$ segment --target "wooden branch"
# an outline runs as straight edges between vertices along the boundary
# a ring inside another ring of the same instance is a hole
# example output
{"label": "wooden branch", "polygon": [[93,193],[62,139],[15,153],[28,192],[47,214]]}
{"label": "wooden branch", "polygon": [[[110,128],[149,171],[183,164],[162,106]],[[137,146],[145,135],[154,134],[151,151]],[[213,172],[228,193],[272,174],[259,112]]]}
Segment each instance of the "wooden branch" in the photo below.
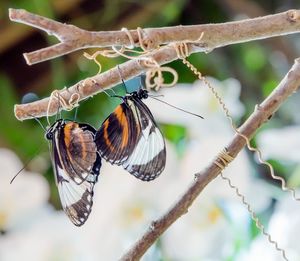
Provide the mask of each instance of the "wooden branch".
{"label": "wooden branch", "polygon": [[[139,260],[151,245],[179,218],[186,213],[193,202],[209,182],[210,182],[219,175],[222,170],[212,161],[204,170],[196,174],[196,179],[172,207],[161,217],[155,221],[153,221],[149,228],[132,247],[121,258],[122,261],[128,261]],[[250,116],[246,122],[239,128],[239,131],[250,139],[254,135],[256,131],[263,123],[267,121],[270,116],[274,114],[281,104],[291,95],[296,91],[300,85],[300,58],[298,58],[291,69],[276,88],[256,109]],[[238,135],[235,135],[227,147],[228,154],[235,158],[245,145],[246,143],[245,139]]]}
{"label": "wooden branch", "polygon": [[[180,26],[157,28],[148,28],[142,30],[142,43],[150,50],[164,44],[168,44],[173,42],[190,41],[190,42],[197,41],[204,31],[204,35],[198,45],[201,51],[207,52],[219,47],[237,43],[294,33],[300,31],[300,10],[289,10],[289,11],[267,16],[227,23],[185,26]],[[72,25],[65,24],[19,9],[9,9],[9,18],[14,21],[26,24],[43,30],[49,34],[56,36],[61,43],[39,50],[23,54],[28,64],[34,64],[73,52],[77,50],[92,47],[105,47],[132,44],[126,32],[120,31],[93,32],[84,30]],[[140,44],[137,30],[130,30],[133,42],[136,47]]]}
{"label": "wooden branch", "polygon": [[[290,10],[290,11],[268,16],[228,23],[190,26],[181,26],[165,28],[149,29],[144,29],[147,35],[148,42],[156,43],[153,45],[175,41],[188,41],[198,39],[201,33],[205,32],[199,43],[188,43],[190,55],[192,53],[211,50],[215,48],[231,44],[276,36],[300,31],[300,10]],[[10,16],[11,20],[22,22],[42,29],[51,34],[57,36],[62,42],[56,45],[24,55],[29,63],[37,62],[59,56],[77,49],[85,48],[93,46],[104,46],[120,44],[129,44],[129,40],[127,34],[121,31],[109,32],[89,32],[70,25],[62,24],[34,14],[29,13],[23,10],[10,9]],[[121,82],[117,68],[114,68],[105,72],[78,83],[65,90],[60,93],[64,100],[69,101],[74,93],[80,94],[79,101],[87,98],[109,88],[113,87]],[[42,117],[47,115],[49,97],[39,101],[15,106],[15,116],[20,120],[30,119],[34,117]],[[146,57],[151,57],[162,65],[178,59],[177,54],[171,43],[167,45],[147,53]],[[138,57],[137,59],[128,61],[119,66],[124,80],[130,79],[144,72],[149,69]],[[56,114],[59,107],[57,99],[52,99],[49,109],[48,116]],[[139,43],[136,30],[131,30],[135,43]]]}
{"label": "wooden branch", "polygon": [[[89,78],[81,81],[70,87],[66,90],[60,91],[60,97],[66,101],[69,101],[73,94],[79,94],[81,101],[106,89],[113,87],[121,82],[120,73],[125,81],[143,73],[144,72],[149,69],[141,59],[134,59],[119,65],[119,69],[115,67],[107,71]],[[60,106],[57,99],[53,99],[46,98],[31,103],[15,105],[15,117],[20,120],[31,119],[34,117],[41,117],[46,116],[49,102],[51,102],[49,107],[48,116],[56,114],[61,107]],[[164,64],[178,58],[175,49],[171,46],[165,46],[156,51],[154,51],[143,57],[151,57],[156,60],[160,64]],[[193,51],[190,47],[191,53]]]}

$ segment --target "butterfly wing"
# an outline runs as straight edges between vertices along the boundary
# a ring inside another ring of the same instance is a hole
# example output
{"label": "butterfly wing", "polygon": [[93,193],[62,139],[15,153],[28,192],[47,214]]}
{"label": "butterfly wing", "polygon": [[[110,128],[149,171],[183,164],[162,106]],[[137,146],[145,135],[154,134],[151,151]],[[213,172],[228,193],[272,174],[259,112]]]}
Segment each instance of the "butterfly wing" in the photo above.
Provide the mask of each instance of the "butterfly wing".
{"label": "butterfly wing", "polygon": [[139,128],[134,123],[134,117],[131,110],[126,103],[121,103],[123,104],[118,105],[114,112],[109,115],[100,128],[96,134],[95,141],[96,144],[101,157],[113,164],[122,165],[129,157],[134,149],[139,133]]}
{"label": "butterfly wing", "polygon": [[165,167],[166,159],[166,155],[165,142],[162,134],[155,122],[154,118],[151,112],[145,104],[138,98],[134,98],[133,103],[137,112],[139,124],[141,129],[140,134],[134,149],[129,158],[123,163],[123,167],[130,173],[136,177],[144,181],[150,181],[155,179],[161,174]]}
{"label": "butterfly wing", "polygon": [[[71,122],[66,124],[63,128],[56,130],[52,142],[52,151],[53,163],[58,190],[62,206],[65,212],[73,223],[77,226],[80,226],[84,224],[88,218],[91,212],[93,203],[93,190],[98,177],[101,165],[101,159],[97,152],[90,150],[92,147],[89,134],[93,133],[90,126],[86,125],[78,125],[71,129],[74,131],[70,138],[69,144],[62,145],[62,140],[65,141],[64,136],[68,128],[68,124],[74,124]],[[80,184],[75,181],[77,177],[74,178],[75,171],[81,179]],[[79,147],[85,150],[80,152],[76,151]],[[82,163],[79,158],[84,159]],[[71,154],[67,151],[67,150],[71,150]],[[92,158],[87,159],[90,155]],[[67,161],[69,165],[65,165]],[[88,154],[85,157],[84,153]],[[82,173],[88,173],[83,175]]]}
{"label": "butterfly wing", "polygon": [[94,141],[94,135],[96,131],[90,126],[86,124],[81,124],[74,122],[67,122],[64,126],[59,133],[57,147],[59,148],[61,161],[64,168],[67,172],[69,176],[76,184],[80,184],[85,181],[89,174],[90,174],[97,156],[97,149],[96,145]]}
{"label": "butterfly wing", "polygon": [[106,119],[97,133],[95,141],[101,157],[113,164],[122,165],[127,171],[143,181],[149,181],[155,179],[163,170],[165,166],[166,155],[164,139],[158,127],[157,126],[151,113],[147,106],[138,98],[130,97],[117,107],[113,113]]}

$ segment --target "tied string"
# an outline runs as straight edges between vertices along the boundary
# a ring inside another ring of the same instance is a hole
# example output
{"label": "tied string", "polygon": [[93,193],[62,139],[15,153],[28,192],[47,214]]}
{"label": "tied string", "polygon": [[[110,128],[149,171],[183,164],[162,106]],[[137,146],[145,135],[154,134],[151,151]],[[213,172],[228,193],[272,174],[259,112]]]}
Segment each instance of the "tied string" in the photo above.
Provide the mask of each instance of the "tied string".
{"label": "tied string", "polygon": [[216,165],[222,170],[226,168],[230,162],[232,162],[234,158],[230,155],[229,156],[228,151],[225,147],[218,155],[215,161],[214,162],[215,166]]}
{"label": "tied string", "polygon": [[189,54],[189,49],[188,45],[191,44],[192,44],[196,45],[200,43],[204,35],[204,32],[202,32],[197,40],[189,40],[176,43],[173,44],[173,46],[179,59],[183,60],[183,61],[188,57],[190,53]]}
{"label": "tied string", "polygon": [[111,49],[105,49],[96,51],[95,53],[91,55],[85,52],[84,53],[84,57],[90,60],[93,60],[98,66],[99,67],[98,74],[100,74],[102,70],[102,66],[100,62],[97,60],[97,56],[99,55],[110,58],[115,58],[121,56],[131,60],[134,56],[127,55],[126,53],[128,53],[134,55],[142,55],[146,53],[147,52],[144,42],[143,44],[142,32],[142,28],[138,27],[137,29],[139,44],[143,51],[133,50],[135,46],[135,43],[132,35],[128,29],[126,28],[122,28],[121,31],[125,32],[129,40],[130,44],[128,45],[123,45],[118,48],[116,46],[112,46]]}
{"label": "tied string", "polygon": [[47,109],[47,121],[49,125],[51,125],[49,119],[50,110],[51,106],[54,101],[54,99],[57,101],[58,105],[57,109],[57,113],[58,113],[60,108],[65,109],[63,110],[69,111],[73,109],[75,107],[79,106],[80,95],[78,92],[72,93],[69,99],[68,100],[64,99],[60,92],[62,92],[66,90],[69,92],[71,92],[66,88],[65,88],[61,90],[55,90],[51,93],[48,104]]}
{"label": "tied string", "polygon": [[[170,67],[165,66],[161,67],[156,60],[151,57],[141,57],[138,61],[140,65],[144,67],[149,68],[146,72],[146,77],[145,81],[146,87],[148,90],[153,89],[157,91],[161,88],[170,87],[174,86],[177,83],[178,79],[178,74],[176,70]],[[167,73],[165,72],[172,74],[173,78],[172,82],[168,83],[166,83],[164,77],[163,78],[163,73]]]}
{"label": "tied string", "polygon": [[[145,55],[149,54],[149,47],[151,47],[151,40],[142,36],[146,35],[142,28],[138,27],[137,30],[138,40],[138,45],[143,51],[133,50],[133,49],[137,44],[135,44],[133,37],[130,31],[126,28],[122,28],[122,31],[124,31],[128,37],[130,44],[125,46],[124,44],[120,47],[112,46],[111,49],[98,50],[93,54],[84,53],[84,55],[87,59],[92,60],[99,66],[98,74],[102,72],[102,67],[100,63],[97,59],[98,54],[99,55],[110,58],[123,57],[129,60],[135,60],[144,71],[147,67],[146,74],[146,78],[145,82],[147,90],[153,89],[157,91],[161,88],[174,86],[178,80],[178,73],[173,68],[165,66],[163,67],[152,57]],[[170,73],[172,76],[172,81],[169,83],[165,82],[164,73]]]}

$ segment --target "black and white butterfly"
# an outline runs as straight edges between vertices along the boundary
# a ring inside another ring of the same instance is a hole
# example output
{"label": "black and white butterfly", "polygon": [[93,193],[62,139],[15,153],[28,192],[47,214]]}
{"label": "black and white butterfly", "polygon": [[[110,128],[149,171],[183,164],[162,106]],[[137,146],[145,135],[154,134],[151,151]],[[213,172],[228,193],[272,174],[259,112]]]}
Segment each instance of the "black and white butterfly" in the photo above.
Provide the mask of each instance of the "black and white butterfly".
{"label": "black and white butterfly", "polygon": [[101,157],[113,164],[122,165],[126,170],[137,178],[145,181],[149,181],[153,180],[159,176],[165,168],[166,160],[166,151],[164,138],[155,121],[151,112],[142,100],[148,98],[148,94],[147,90],[141,89],[122,97],[123,101],[106,119],[96,134],[95,141]]}
{"label": "black and white butterfly", "polygon": [[94,141],[96,130],[88,124],[83,124],[72,121],[68,121],[60,119],[53,123],[51,127],[47,131],[45,135],[50,142],[51,146],[51,154],[56,183],[63,209],[70,219],[76,226],[80,226],[84,224],[88,218],[91,212],[93,203],[94,186],[97,181],[101,166],[101,159],[97,151],[96,145]]}

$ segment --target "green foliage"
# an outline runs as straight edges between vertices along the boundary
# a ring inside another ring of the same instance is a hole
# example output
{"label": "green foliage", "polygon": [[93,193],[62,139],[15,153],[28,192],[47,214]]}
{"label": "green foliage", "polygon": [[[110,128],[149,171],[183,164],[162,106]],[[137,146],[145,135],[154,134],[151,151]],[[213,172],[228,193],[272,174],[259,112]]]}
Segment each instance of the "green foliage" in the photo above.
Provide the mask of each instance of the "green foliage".
{"label": "green foliage", "polygon": [[180,156],[184,154],[186,141],[187,141],[187,131],[185,127],[178,125],[166,124],[162,124],[161,127],[162,132],[163,132],[165,137],[175,145],[178,153]]}
{"label": "green foliage", "polygon": [[298,164],[296,168],[293,170],[291,170],[291,174],[292,173],[290,177],[289,176],[288,185],[291,187],[300,187],[300,165]]}
{"label": "green foliage", "polygon": [[17,120],[14,116],[14,110],[13,108],[17,101],[16,95],[9,79],[3,75],[0,75],[0,93],[1,101],[0,105],[1,117],[1,121],[0,134],[6,146],[13,147],[16,152],[24,158],[28,157],[29,158],[37,152],[38,148],[44,144],[40,141],[43,139],[43,132],[39,126],[32,122],[28,122],[22,123]]}
{"label": "green foliage", "polygon": [[252,71],[258,71],[262,69],[263,69],[267,62],[267,59],[265,51],[265,50],[259,45],[254,44],[248,48],[244,50],[244,54],[243,59],[245,64],[247,68],[248,69]]}
{"label": "green foliage", "polygon": [[277,85],[278,83],[279,82],[275,80],[277,79],[271,79],[267,80],[267,81],[263,83],[262,88],[263,92],[263,96],[266,97],[270,94]]}

